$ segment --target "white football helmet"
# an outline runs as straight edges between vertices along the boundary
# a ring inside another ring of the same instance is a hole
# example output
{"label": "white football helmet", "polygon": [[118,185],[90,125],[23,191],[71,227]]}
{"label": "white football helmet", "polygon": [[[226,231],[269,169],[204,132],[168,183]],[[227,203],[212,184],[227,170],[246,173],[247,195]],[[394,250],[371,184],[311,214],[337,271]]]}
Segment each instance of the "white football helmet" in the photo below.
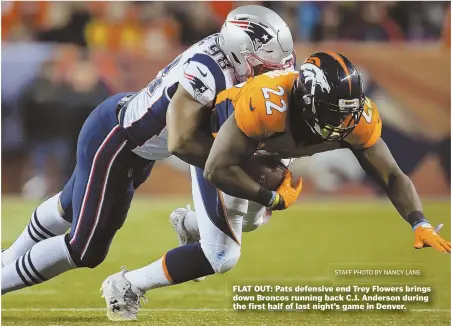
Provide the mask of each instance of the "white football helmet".
{"label": "white football helmet", "polygon": [[241,82],[254,75],[269,70],[287,69],[294,66],[295,56],[293,48],[293,39],[289,28],[279,15],[273,11],[264,7],[256,5],[240,6],[229,13],[223,26],[220,32],[219,43],[221,49],[225,54],[235,70],[237,77]]}

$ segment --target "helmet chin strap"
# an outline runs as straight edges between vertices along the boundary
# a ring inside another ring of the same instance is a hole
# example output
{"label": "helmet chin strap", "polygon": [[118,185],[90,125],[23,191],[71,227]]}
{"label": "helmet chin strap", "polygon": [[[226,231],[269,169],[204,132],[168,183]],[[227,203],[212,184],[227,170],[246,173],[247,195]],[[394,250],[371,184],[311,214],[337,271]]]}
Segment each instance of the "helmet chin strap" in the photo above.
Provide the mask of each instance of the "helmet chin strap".
{"label": "helmet chin strap", "polygon": [[337,132],[328,130],[323,128],[315,122],[313,128],[311,125],[310,127],[314,132],[315,130],[317,134],[321,135],[322,138],[326,140],[332,140],[332,141],[340,138],[340,134]]}
{"label": "helmet chin strap", "polygon": [[247,65],[247,72],[243,75],[239,75],[235,73],[236,76],[240,83],[241,82],[246,82],[249,78],[254,77],[254,72],[252,68],[248,63]]}

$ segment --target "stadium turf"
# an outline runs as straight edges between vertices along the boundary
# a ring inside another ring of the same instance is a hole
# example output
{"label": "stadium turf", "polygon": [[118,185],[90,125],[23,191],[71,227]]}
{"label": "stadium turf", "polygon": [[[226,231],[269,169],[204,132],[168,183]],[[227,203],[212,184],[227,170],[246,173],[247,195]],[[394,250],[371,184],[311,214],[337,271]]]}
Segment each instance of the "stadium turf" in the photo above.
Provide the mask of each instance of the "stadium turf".
{"label": "stadium turf", "polygon": [[[413,238],[408,226],[398,215],[388,202],[373,201],[357,202],[304,201],[287,211],[274,214],[269,223],[253,233],[244,234],[242,256],[237,268],[226,274],[209,277],[202,283],[191,282],[173,287],[159,289],[147,293],[149,303],[144,303],[137,322],[132,325],[243,325],[247,326],[300,325],[451,325],[451,256],[428,249],[417,251],[412,248]],[[110,325],[105,316],[103,300],[98,289],[105,277],[118,271],[122,265],[132,269],[148,264],[176,245],[176,240],[168,222],[168,215],[173,208],[186,204],[183,200],[157,200],[140,197],[134,201],[128,220],[116,236],[106,261],[97,269],[72,271],[44,284],[5,295],[2,299],[2,325]],[[432,287],[431,302],[408,304],[408,312],[234,312],[232,308],[232,285],[270,285],[372,284],[405,284],[428,285]],[[2,248],[7,247],[24,228],[35,205],[17,199],[4,197],[2,201]],[[376,277],[372,276],[336,276],[335,271],[349,269],[408,269],[421,271],[421,276]],[[435,223],[445,222],[441,235],[450,239],[450,202],[425,202],[425,209],[428,217]]]}

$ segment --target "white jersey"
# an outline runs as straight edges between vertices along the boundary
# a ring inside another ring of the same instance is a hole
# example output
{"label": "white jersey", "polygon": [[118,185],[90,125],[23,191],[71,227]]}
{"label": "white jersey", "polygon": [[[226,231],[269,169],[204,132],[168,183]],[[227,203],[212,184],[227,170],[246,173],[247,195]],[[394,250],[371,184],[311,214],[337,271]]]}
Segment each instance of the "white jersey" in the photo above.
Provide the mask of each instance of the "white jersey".
{"label": "white jersey", "polygon": [[182,87],[192,95],[196,100],[205,105],[213,101],[219,92],[238,83],[233,68],[224,54],[218,46],[218,34],[213,34],[192,46],[176,58],[166,67],[159,72],[155,79],[139,92],[133,95],[121,111],[120,123],[126,130],[131,140],[136,146],[132,151],[142,157],[149,160],[158,160],[166,158],[171,155],[167,147],[166,112],[171,99],[178,87]]}

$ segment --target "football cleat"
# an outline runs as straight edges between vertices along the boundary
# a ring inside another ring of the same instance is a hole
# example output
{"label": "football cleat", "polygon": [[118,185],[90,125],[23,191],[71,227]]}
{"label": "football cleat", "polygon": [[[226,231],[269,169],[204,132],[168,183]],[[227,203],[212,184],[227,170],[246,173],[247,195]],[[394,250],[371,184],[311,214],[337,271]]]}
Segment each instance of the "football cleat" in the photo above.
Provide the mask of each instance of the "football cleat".
{"label": "football cleat", "polygon": [[[199,237],[191,235],[184,227],[184,220],[187,214],[191,209],[190,205],[187,205],[186,208],[178,208],[173,211],[170,215],[169,220],[171,224],[173,229],[176,233],[179,246],[185,246],[183,245],[194,243],[200,241]],[[206,278],[204,277],[200,277],[193,280],[193,281],[198,282],[202,281]]]}
{"label": "football cleat", "polygon": [[143,296],[145,292],[135,287],[126,279],[124,275],[127,270],[123,266],[121,272],[109,276],[102,284],[101,290],[102,296],[105,300],[107,305],[107,317],[112,321],[116,321],[137,320],[137,315],[141,304],[140,300],[142,297],[146,303],[147,299]]}

